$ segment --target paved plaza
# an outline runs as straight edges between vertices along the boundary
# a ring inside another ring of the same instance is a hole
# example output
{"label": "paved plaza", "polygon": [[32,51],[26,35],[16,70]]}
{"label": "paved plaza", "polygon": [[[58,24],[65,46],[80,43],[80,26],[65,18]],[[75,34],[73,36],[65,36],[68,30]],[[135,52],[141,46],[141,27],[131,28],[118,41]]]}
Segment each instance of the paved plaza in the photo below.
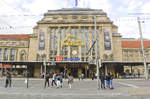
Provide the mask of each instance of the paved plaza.
{"label": "paved plaza", "polygon": [[120,80],[115,79],[114,82],[115,89],[111,90],[97,90],[97,81],[95,80],[88,79],[81,81],[80,81],[77,79],[76,78],[71,89],[69,87],[67,83],[67,80],[64,80],[62,88],[58,88],[54,87],[53,88],[49,87],[45,89],[44,88],[44,80],[42,79],[29,79],[29,88],[26,88],[26,84],[24,79],[13,79],[11,88],[4,88],[5,81],[3,80],[5,79],[1,79],[0,82],[0,99],[121,99],[119,98],[126,99],[149,99],[150,97],[150,81],[148,80],[137,79],[137,80],[120,79]]}

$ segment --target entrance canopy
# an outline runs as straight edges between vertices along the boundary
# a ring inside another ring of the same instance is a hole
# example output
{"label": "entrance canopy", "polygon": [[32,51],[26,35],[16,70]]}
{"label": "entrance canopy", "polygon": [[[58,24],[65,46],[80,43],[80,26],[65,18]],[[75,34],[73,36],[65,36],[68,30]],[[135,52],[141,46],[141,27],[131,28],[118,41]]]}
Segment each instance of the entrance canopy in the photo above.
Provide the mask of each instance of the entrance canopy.
{"label": "entrance canopy", "polygon": [[[104,61],[103,60],[102,65],[108,65],[112,64],[115,65],[119,65],[132,66],[144,65],[144,63],[143,62],[139,62],[125,61]],[[147,62],[147,65],[150,64],[150,62]]]}
{"label": "entrance canopy", "polygon": [[[123,66],[121,65],[130,66],[135,66],[142,65],[145,63],[141,62],[133,62],[129,61],[131,62],[127,61],[102,61],[102,66],[107,65],[119,65]],[[39,64],[43,65],[44,63],[44,61],[34,61],[20,62],[22,61],[18,62],[13,62],[5,61],[1,61],[0,64],[4,65],[2,64],[16,65],[26,65]],[[89,62],[85,61],[52,61],[56,64],[62,64],[60,63],[69,64],[91,64]],[[46,63],[51,63],[51,61],[47,61]],[[147,62],[147,65],[150,64],[150,62]]]}

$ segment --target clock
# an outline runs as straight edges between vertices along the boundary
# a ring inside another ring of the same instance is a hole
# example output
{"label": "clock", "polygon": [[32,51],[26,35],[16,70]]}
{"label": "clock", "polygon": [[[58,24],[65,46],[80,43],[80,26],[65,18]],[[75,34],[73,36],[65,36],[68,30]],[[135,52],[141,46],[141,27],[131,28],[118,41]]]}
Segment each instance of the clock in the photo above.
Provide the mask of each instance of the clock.
{"label": "clock", "polygon": [[76,49],[75,51],[74,49],[72,52],[73,55],[76,55],[77,53]]}

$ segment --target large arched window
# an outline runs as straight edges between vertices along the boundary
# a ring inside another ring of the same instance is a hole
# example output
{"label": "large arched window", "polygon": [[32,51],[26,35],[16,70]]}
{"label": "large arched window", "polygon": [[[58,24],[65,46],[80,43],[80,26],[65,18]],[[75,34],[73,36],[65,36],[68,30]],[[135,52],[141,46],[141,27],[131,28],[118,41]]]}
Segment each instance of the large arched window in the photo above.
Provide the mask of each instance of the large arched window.
{"label": "large arched window", "polygon": [[15,56],[16,50],[14,48],[10,50],[10,61],[14,61],[15,60]]}
{"label": "large arched window", "polygon": [[20,61],[25,61],[26,59],[26,54],[25,50],[22,50],[20,53]]}
{"label": "large arched window", "polygon": [[25,59],[25,54],[23,52],[20,56],[20,61],[24,61]]}
{"label": "large arched window", "polygon": [[0,49],[0,61],[2,61],[2,49]]}

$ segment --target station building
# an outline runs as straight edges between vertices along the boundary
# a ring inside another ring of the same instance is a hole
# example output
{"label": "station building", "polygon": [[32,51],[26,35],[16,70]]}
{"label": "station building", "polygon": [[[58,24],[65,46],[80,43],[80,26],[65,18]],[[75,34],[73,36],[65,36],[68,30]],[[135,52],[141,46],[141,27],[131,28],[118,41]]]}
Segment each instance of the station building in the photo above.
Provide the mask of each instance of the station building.
{"label": "station building", "polygon": [[[62,72],[66,69],[68,73],[72,73],[75,78],[82,73],[84,73],[86,77],[91,77],[92,73],[96,73],[96,67],[97,63],[103,63],[100,68],[100,72],[111,72],[115,74],[120,73],[128,70],[124,70],[124,64],[116,64],[115,61],[120,63],[124,61],[141,61],[140,52],[139,41],[126,41],[122,40],[120,33],[118,33],[118,26],[114,25],[112,20],[110,20],[106,13],[99,9],[79,8],[65,8],[57,10],[49,10],[40,21],[38,21],[36,26],[33,29],[33,34],[21,35],[23,34],[0,35],[0,53],[1,67],[1,71],[7,68],[7,65],[11,65],[10,70],[15,71],[16,74],[22,75],[26,69],[28,69],[32,77],[39,77],[41,73],[46,71],[50,73],[55,72]],[[146,47],[149,54],[149,49],[150,45],[149,41],[143,42],[149,45]],[[134,52],[135,56],[129,54]],[[136,55],[138,55],[139,58],[137,59]],[[134,49],[134,44],[136,44],[136,46]],[[131,47],[130,44],[133,44]]]}

